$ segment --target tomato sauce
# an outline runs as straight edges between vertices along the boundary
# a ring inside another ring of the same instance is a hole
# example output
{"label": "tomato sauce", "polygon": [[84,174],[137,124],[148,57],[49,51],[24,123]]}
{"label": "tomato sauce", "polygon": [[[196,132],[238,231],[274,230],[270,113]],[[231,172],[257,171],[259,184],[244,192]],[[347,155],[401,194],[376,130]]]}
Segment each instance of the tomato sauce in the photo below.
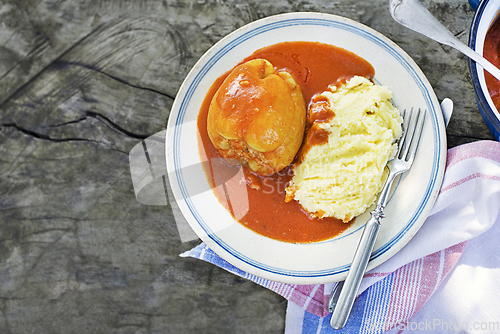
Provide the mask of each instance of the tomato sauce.
{"label": "tomato sauce", "polygon": [[[500,68],[499,50],[500,46],[500,19],[496,18],[490,27],[485,37],[484,47],[483,52],[483,56],[488,60],[494,65],[499,68]],[[500,110],[500,81],[493,77],[489,72],[485,71],[485,79],[488,91],[497,110]]]}
{"label": "tomato sauce", "polygon": [[[264,177],[251,172],[248,168],[243,168],[248,199],[249,210],[238,222],[260,234],[278,240],[295,243],[307,243],[321,241],[334,237],[348,228],[353,222],[346,223],[334,218],[313,218],[305,212],[297,201],[285,202],[285,189],[293,174],[290,165],[279,173]],[[272,63],[277,71],[285,70],[292,74],[300,84],[307,104],[316,103],[315,109],[309,109],[309,127],[313,121],[327,121],[336,115],[318,99],[314,99],[316,95],[324,91],[331,85],[338,85],[357,75],[371,79],[374,75],[374,69],[366,60],[346,50],[330,45],[313,42],[284,42],[261,49],[242,61],[242,63],[252,59],[261,58],[266,59]],[[200,157],[207,162],[205,171],[216,196],[229,212],[233,213],[233,206],[237,207],[239,203],[227,204],[225,199],[236,199],[239,191],[230,187],[217,187],[217,180],[227,180],[236,174],[235,168],[223,163],[211,163],[215,161],[221,161],[219,154],[210,141],[207,131],[207,114],[212,99],[220,86],[229,73],[226,73],[216,80],[205,97],[198,118]],[[311,144],[319,144],[327,139],[319,132],[313,137],[316,142]]]}

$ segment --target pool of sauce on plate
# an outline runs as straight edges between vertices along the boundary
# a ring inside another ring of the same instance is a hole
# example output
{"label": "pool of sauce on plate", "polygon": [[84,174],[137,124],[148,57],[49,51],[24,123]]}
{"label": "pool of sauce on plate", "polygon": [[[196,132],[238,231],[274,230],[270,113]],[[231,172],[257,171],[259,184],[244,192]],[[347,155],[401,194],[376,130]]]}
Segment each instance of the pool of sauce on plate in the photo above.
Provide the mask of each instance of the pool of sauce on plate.
{"label": "pool of sauce on plate", "polygon": [[[313,42],[284,42],[260,49],[242,62],[258,58],[266,59],[271,62],[277,71],[286,70],[294,76],[301,86],[306,102],[310,105],[306,130],[310,132],[314,131],[313,122],[329,121],[335,115],[317,95],[327,89],[331,85],[339,85],[356,75],[373,78],[375,70],[366,60],[346,50],[330,45]],[[296,243],[307,243],[321,241],[334,237],[348,228],[353,222],[346,223],[334,218],[313,219],[295,200],[285,203],[285,189],[293,174],[290,166],[278,173],[264,177],[251,172],[248,168],[243,168],[249,208],[248,212],[238,221],[248,228],[262,235],[281,241]],[[206,163],[204,168],[208,179],[212,185],[214,193],[221,203],[234,216],[234,208],[239,207],[237,187],[221,186],[216,180],[227,180],[235,175],[238,167],[231,167],[224,163],[212,163],[212,161],[221,161],[219,154],[210,141],[207,131],[207,115],[211,100],[229,72],[215,80],[204,100],[198,118],[200,156]],[[304,141],[301,153],[310,146],[325,143],[328,137],[318,129]]]}
{"label": "pool of sauce on plate", "polygon": [[[483,56],[499,69],[500,67],[500,61],[499,57],[500,51],[500,19],[497,17],[493,22],[486,34],[484,43]],[[494,104],[499,111],[500,109],[500,82],[489,73],[485,70],[485,79],[488,90]]]}

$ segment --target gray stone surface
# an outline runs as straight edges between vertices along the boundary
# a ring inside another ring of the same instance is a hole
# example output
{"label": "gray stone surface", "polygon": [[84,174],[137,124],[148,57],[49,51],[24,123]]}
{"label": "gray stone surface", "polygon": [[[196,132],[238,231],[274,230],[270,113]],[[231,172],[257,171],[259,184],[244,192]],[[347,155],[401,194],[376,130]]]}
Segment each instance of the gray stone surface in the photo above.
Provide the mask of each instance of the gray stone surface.
{"label": "gray stone surface", "polygon": [[[191,67],[207,49],[231,31],[256,19],[284,12],[315,11],[342,15],[372,27],[397,43],[416,61],[428,78],[440,100],[449,96],[456,104],[447,134],[449,147],[476,140],[492,138],[480,116],[475,102],[466,58],[456,51],[440,45],[397,24],[389,15],[387,0],[288,1],[278,0],[250,1],[224,1],[40,0],[2,0],[0,8],[0,333],[283,333],[286,301],[276,294],[204,262],[177,256],[182,252],[195,246],[198,242],[181,243],[169,206],[144,206],[136,200],[130,176],[128,153],[141,140],[165,128],[176,92]],[[427,0],[423,3],[460,39],[466,43],[473,14],[466,0]]]}

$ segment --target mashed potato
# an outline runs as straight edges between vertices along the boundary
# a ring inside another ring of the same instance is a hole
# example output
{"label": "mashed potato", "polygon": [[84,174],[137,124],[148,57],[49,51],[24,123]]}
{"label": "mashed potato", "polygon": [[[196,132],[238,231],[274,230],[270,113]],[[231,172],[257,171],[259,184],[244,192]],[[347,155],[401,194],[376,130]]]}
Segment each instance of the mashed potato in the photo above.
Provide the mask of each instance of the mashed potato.
{"label": "mashed potato", "polygon": [[[339,88],[333,87],[317,96],[311,105],[309,117],[314,116],[315,101],[329,105],[326,109],[331,114],[330,118],[320,117],[312,124],[306,139],[305,153],[294,167],[294,175],[287,189],[286,201],[297,200],[305,210],[315,217],[334,217],[348,222],[362,213],[375,202],[387,175],[386,164],[396,154],[397,146],[394,141],[401,136],[402,130],[401,126],[402,118],[397,108],[391,103],[392,93],[387,87],[375,85],[363,77],[355,77]],[[322,142],[312,139],[311,135],[326,139]]]}

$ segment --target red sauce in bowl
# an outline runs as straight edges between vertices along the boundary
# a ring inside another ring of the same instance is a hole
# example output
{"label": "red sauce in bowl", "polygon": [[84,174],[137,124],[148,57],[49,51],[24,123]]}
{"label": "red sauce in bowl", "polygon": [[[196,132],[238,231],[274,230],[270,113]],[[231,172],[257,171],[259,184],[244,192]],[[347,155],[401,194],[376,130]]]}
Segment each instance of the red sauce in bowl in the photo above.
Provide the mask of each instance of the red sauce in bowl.
{"label": "red sauce in bowl", "polygon": [[[500,19],[496,18],[493,22],[486,34],[484,43],[483,56],[488,60],[494,65],[499,68],[500,68],[499,50],[500,46]],[[497,110],[500,110],[500,82],[489,73],[485,70],[485,79],[488,91]]]}
{"label": "red sauce in bowl", "polygon": [[[293,175],[290,166],[279,172],[267,177],[259,176],[244,167],[249,206],[248,213],[238,221],[248,228],[260,234],[276,240],[297,243],[307,243],[325,240],[338,235],[348,228],[353,222],[346,223],[334,218],[313,219],[296,201],[285,202],[285,188]],[[324,91],[331,85],[337,85],[348,80],[356,75],[370,78],[374,77],[374,69],[366,60],[346,50],[330,45],[313,42],[284,42],[261,49],[242,61],[242,63],[252,59],[262,58],[271,62],[277,71],[285,70],[292,74],[300,84],[307,103],[319,103],[317,113],[314,117],[320,121],[333,117],[333,112],[321,108],[321,101],[313,101],[315,96]],[[226,199],[237,199],[238,191],[229,187],[216,187],[216,180],[227,180],[235,174],[234,167],[212,162],[220,160],[220,156],[208,137],[207,128],[207,115],[211,100],[228,74],[226,73],[216,80],[205,97],[198,116],[199,142],[201,161],[206,161],[205,170],[207,177],[213,188],[215,195],[228,211],[232,213],[232,203],[226,204]],[[318,132],[317,140],[321,142],[322,136]]]}

